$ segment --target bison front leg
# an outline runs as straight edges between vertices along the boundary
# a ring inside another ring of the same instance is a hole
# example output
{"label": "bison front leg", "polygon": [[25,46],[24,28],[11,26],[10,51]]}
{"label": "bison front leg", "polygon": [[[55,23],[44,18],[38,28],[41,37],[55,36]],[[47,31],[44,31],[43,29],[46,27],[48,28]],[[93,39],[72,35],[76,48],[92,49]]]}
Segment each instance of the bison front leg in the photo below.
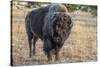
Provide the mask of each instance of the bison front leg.
{"label": "bison front leg", "polygon": [[45,38],[44,40],[44,44],[43,49],[48,59],[48,61],[52,60],[51,56],[50,51],[52,48],[52,43],[49,38]]}
{"label": "bison front leg", "polygon": [[47,54],[48,62],[52,60],[52,58],[50,52],[47,52]]}
{"label": "bison front leg", "polygon": [[36,51],[36,45],[35,45],[38,38],[34,36],[33,37],[33,55],[35,55]]}
{"label": "bison front leg", "polygon": [[60,48],[56,47],[55,52],[55,59],[56,61],[59,60],[59,49]]}
{"label": "bison front leg", "polygon": [[32,55],[31,53],[32,49],[32,36],[30,36],[28,37],[29,49],[29,57],[33,56]]}

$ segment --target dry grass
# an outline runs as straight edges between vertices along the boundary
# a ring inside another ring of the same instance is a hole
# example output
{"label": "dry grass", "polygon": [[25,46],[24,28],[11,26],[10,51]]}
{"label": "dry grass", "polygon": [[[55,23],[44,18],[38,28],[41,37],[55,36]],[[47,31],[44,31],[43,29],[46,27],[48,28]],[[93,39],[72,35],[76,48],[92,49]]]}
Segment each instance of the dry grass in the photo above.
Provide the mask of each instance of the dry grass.
{"label": "dry grass", "polygon": [[[96,26],[92,24],[91,26],[91,24],[87,25],[86,22],[82,21],[77,21],[79,20],[75,21],[74,20],[74,24],[70,37],[69,35],[68,41],[67,39],[63,47],[60,52],[60,60],[55,62],[50,62],[53,63],[60,63],[77,62],[81,62],[92,61],[96,61],[97,59],[97,53],[96,38],[97,40],[96,35]],[[19,9],[15,8],[17,9],[13,9],[12,16],[12,44],[13,48],[11,49],[13,49],[12,53],[13,57],[13,64],[16,65],[26,65],[43,64],[48,64],[46,56],[44,54],[42,49],[43,45],[41,40],[38,40],[37,44],[36,42],[36,55],[31,58],[28,57],[29,53],[28,53],[29,51],[27,39],[26,32],[25,33],[24,19],[28,9],[26,8]],[[95,22],[94,22],[95,24],[97,23]],[[83,23],[85,24],[82,24]]]}
{"label": "dry grass", "polygon": [[91,27],[86,27],[85,25],[85,27],[80,25],[78,22],[74,22],[77,24],[74,24],[74,26],[72,30],[72,32],[69,39],[68,39],[65,44],[67,47],[67,43],[69,43],[70,47],[69,45],[66,49],[65,47],[65,53],[64,54],[67,52],[66,56],[70,58],[71,59],[73,59],[69,61],[71,62],[84,61],[96,60],[96,53],[97,55],[96,51],[97,47],[96,46],[96,27],[93,27],[89,26]]}

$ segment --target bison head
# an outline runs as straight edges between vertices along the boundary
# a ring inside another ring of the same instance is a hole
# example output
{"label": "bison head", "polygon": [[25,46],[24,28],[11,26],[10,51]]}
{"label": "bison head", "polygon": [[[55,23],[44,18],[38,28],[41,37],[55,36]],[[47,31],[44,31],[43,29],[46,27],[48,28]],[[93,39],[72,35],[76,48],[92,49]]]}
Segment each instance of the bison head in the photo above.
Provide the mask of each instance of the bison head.
{"label": "bison head", "polygon": [[73,24],[72,23],[71,17],[67,14],[63,12],[55,12],[54,14],[50,14],[52,15],[50,21],[50,25],[51,23],[50,28],[52,36],[54,42],[58,44],[63,44],[63,42],[67,39]]}

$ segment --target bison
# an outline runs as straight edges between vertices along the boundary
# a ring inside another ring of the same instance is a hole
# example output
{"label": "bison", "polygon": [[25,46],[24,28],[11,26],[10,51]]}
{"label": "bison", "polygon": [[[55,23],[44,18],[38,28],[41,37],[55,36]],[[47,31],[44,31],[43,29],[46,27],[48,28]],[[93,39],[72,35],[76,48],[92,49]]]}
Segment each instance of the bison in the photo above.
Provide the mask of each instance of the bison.
{"label": "bison", "polygon": [[[59,58],[59,52],[65,41],[68,37],[71,31],[71,29],[73,25],[72,20],[70,16],[68,14],[67,8],[62,4],[51,4],[45,7],[38,8],[29,12],[26,16],[25,21],[25,25],[28,38],[29,46],[29,55],[31,58],[32,54],[32,50],[34,55],[35,53],[36,48],[35,50],[36,45],[35,47],[36,42],[38,39],[39,37],[43,42],[43,50],[46,55],[48,59],[49,60],[47,61],[52,60],[52,54],[56,55],[55,56],[55,59],[58,60]],[[33,51],[32,48],[32,42],[33,44]]]}

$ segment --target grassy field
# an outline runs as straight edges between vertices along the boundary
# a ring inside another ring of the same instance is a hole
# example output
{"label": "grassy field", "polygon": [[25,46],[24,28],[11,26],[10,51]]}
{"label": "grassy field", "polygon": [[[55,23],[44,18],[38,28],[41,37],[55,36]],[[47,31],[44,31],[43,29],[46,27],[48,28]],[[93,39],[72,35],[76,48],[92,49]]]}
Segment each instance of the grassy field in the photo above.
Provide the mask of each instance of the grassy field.
{"label": "grassy field", "polygon": [[[87,18],[86,22],[85,20],[81,20],[81,18],[76,19],[78,20],[73,19],[77,17],[76,15],[76,17],[72,16],[74,24],[72,30],[72,31],[68,39],[68,40],[65,41],[65,43],[62,48],[60,52],[60,60],[55,62],[50,62],[54,64],[55,63],[66,63],[81,62],[96,61],[97,59],[97,37],[96,33],[97,33],[96,27],[97,27],[96,21],[94,21],[92,22],[93,19],[92,18],[88,19],[90,20],[89,22]],[[28,9],[24,7],[23,7],[19,9],[18,9],[15,7],[13,7],[12,16],[12,42],[11,46],[12,44],[12,48],[13,64],[16,65],[29,65],[44,64],[48,64],[47,59],[47,58],[43,52],[43,44],[41,40],[38,40],[36,44],[36,55],[31,58],[29,58],[29,51],[27,38],[25,30],[24,22],[25,16],[27,13],[29,9]],[[90,13],[89,15],[91,16]]]}

